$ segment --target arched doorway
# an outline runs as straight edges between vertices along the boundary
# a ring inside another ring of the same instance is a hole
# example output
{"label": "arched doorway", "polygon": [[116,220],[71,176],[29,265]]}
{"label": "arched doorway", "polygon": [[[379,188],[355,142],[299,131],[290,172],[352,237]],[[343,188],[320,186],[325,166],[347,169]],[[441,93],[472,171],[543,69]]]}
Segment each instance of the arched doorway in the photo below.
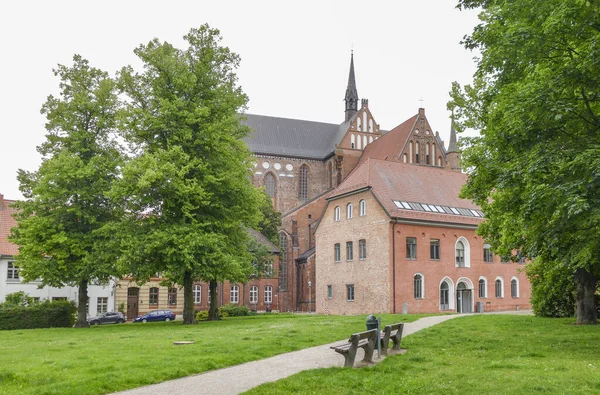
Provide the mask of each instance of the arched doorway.
{"label": "arched doorway", "polygon": [[457,306],[457,313],[472,313],[472,290],[467,288],[467,285],[463,282],[459,282],[457,286],[456,296]]}
{"label": "arched doorway", "polygon": [[447,282],[443,281],[440,286],[440,310],[449,310],[449,286]]}
{"label": "arched doorway", "polygon": [[138,317],[139,292],[139,288],[133,287],[128,289],[127,306],[127,310],[126,314],[128,319],[132,319]]}

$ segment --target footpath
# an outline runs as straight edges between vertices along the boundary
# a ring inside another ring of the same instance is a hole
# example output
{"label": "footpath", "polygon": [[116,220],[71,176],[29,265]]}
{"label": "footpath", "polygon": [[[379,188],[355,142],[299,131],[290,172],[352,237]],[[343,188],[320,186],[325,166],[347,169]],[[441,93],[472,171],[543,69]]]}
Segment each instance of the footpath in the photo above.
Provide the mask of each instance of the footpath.
{"label": "footpath", "polygon": [[[125,395],[172,394],[181,394],[232,395],[244,392],[264,383],[275,381],[282,379],[305,370],[330,367],[343,366],[344,358],[330,349],[331,345],[337,345],[344,340],[340,340],[333,343],[314,347],[229,367],[200,374],[124,391],[118,393]],[[426,317],[404,325],[403,338],[418,331],[451,319],[467,316],[471,316],[474,314],[456,314]],[[531,315],[531,311],[513,311],[482,314],[508,314]]]}

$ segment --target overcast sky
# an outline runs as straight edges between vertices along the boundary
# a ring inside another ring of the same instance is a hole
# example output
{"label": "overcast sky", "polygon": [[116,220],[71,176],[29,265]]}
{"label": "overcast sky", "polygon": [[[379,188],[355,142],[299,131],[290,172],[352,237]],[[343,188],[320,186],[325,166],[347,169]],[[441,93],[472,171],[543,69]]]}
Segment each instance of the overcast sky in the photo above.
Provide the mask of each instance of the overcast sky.
{"label": "overcast sky", "polygon": [[438,131],[447,144],[450,124],[446,106],[452,81],[470,83],[475,67],[472,54],[458,44],[464,35],[470,33],[477,22],[476,13],[454,9],[456,0],[378,1],[203,1],[111,1],[3,1],[0,5],[0,35],[2,42],[0,104],[1,151],[0,192],[8,199],[22,199],[16,179],[17,169],[36,170],[40,163],[40,157],[35,148],[45,140],[44,118],[39,111],[47,96],[58,92],[58,80],[51,71],[58,63],[70,65],[75,52],[87,58],[91,65],[113,73],[125,64],[139,65],[132,49],[156,37],[182,47],[184,43],[182,37],[191,28],[206,23],[221,30],[224,45],[240,55],[242,60],[238,73],[240,85],[249,97],[249,113],[334,123],[341,123],[344,118],[344,95],[349,71],[350,51],[354,50],[356,80],[359,97],[369,99],[369,107],[382,129],[389,130],[414,115],[420,106],[424,107],[432,128]]}

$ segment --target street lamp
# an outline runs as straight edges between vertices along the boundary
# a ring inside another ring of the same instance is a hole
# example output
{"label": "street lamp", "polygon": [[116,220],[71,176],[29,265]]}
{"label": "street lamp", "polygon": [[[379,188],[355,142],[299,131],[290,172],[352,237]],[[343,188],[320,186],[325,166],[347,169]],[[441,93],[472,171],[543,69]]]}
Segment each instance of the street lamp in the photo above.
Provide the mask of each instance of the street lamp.
{"label": "street lamp", "polygon": [[312,300],[312,294],[311,290],[312,282],[310,281],[308,281],[309,293],[309,313],[312,312],[312,308],[311,304]]}

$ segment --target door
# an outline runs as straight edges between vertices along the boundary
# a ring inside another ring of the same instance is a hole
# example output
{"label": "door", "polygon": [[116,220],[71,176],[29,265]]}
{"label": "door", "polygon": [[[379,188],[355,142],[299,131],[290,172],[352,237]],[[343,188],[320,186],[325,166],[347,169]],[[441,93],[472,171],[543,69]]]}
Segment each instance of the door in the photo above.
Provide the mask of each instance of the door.
{"label": "door", "polygon": [[462,282],[457,285],[457,296],[456,294],[457,302],[457,313],[472,313],[472,290],[468,289],[466,285]]}
{"label": "door", "polygon": [[127,315],[128,319],[132,320],[134,318],[138,316],[139,289],[140,288],[128,288],[127,311]]}

